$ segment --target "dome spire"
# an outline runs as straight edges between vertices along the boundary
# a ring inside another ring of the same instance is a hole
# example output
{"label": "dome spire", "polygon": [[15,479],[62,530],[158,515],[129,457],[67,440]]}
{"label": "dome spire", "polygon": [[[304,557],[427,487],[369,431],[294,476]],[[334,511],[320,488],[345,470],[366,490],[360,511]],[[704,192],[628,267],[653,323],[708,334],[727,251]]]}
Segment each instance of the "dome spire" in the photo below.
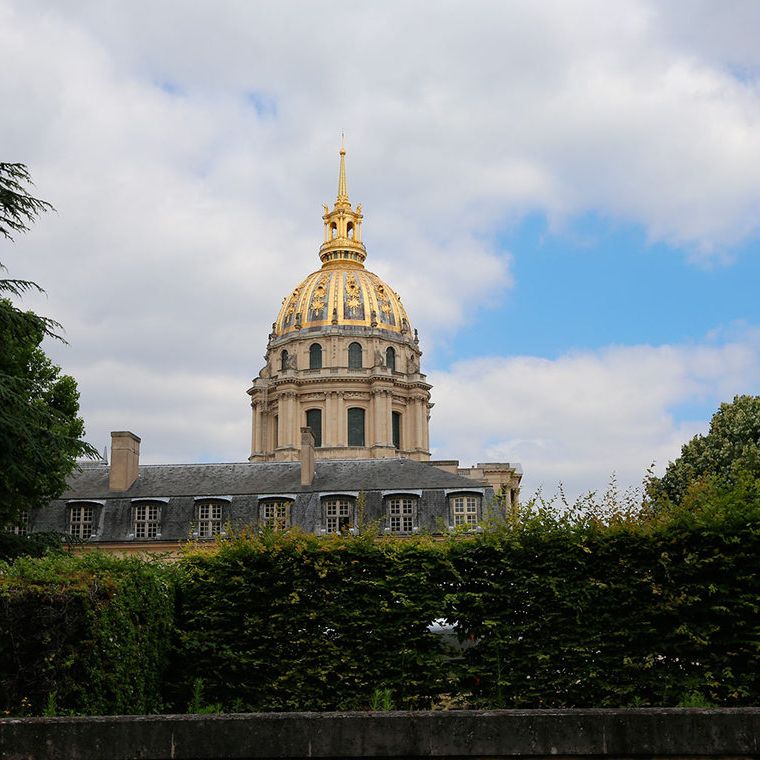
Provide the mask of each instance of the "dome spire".
{"label": "dome spire", "polygon": [[342,132],[341,139],[340,160],[339,177],[337,203],[341,202],[350,203],[347,190],[347,186],[345,164],[345,159],[346,151],[344,145],[344,135]]}
{"label": "dome spire", "polygon": [[331,211],[325,204],[323,217],[324,227],[324,240],[319,253],[323,266],[346,265],[361,268],[366,257],[366,249],[361,241],[362,209],[360,204],[353,208],[348,196],[345,163],[346,152],[342,135],[340,154],[339,178],[337,199]]}

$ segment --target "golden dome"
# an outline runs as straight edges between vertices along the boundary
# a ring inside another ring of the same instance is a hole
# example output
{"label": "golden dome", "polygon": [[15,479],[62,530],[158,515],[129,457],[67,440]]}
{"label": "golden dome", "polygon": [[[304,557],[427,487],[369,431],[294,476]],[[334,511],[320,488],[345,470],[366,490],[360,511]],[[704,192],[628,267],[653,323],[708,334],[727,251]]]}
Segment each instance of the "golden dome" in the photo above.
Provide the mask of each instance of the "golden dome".
{"label": "golden dome", "polygon": [[354,263],[341,266],[337,262],[326,265],[321,269],[311,274],[284,300],[275,325],[275,332],[277,336],[311,327],[345,326],[378,328],[402,334],[410,334],[410,327],[408,318],[399,296],[375,274]]}
{"label": "golden dome", "polygon": [[274,327],[276,337],[306,328],[340,326],[377,328],[405,335],[411,332],[407,316],[398,294],[376,275],[364,268],[366,250],[361,240],[362,212],[360,203],[354,210],[348,196],[345,166],[345,149],[341,148],[337,199],[332,210],[324,205],[324,239],[319,252],[323,265],[321,269],[311,274],[284,300]]}

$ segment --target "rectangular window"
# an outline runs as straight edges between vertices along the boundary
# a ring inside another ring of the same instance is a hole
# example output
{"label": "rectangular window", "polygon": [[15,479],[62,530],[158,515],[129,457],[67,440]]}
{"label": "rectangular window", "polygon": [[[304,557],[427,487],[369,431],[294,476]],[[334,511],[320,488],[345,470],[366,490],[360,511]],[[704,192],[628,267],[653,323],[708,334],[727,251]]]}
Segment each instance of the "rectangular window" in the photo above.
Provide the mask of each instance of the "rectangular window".
{"label": "rectangular window", "polygon": [[207,503],[202,503],[198,505],[198,538],[209,538],[221,534],[222,524],[223,507],[222,503],[211,502]]}
{"label": "rectangular window", "polygon": [[20,514],[16,522],[6,527],[6,532],[18,535],[27,535],[29,528],[29,515],[28,511],[24,510],[20,512]]}
{"label": "rectangular window", "polygon": [[290,527],[290,511],[291,501],[275,501],[273,502],[266,502],[261,504],[261,521],[274,530],[285,530]]}
{"label": "rectangular window", "polygon": [[411,533],[414,526],[414,522],[416,499],[409,497],[394,497],[388,500],[388,526],[391,533]]}
{"label": "rectangular window", "polygon": [[306,411],[306,426],[310,428],[314,437],[314,443],[315,447],[321,447],[322,443],[322,411],[319,409],[311,409]]}
{"label": "rectangular window", "polygon": [[347,413],[348,431],[348,446],[365,446],[365,410],[361,408],[350,408]]}
{"label": "rectangular window", "polygon": [[160,505],[154,504],[139,504],[134,507],[134,536],[138,539],[147,539],[156,538],[160,532],[160,521],[161,509]]}
{"label": "rectangular window", "polygon": [[89,538],[92,534],[94,508],[90,505],[76,505],[69,508],[69,524],[68,533],[73,536],[82,539]]}
{"label": "rectangular window", "polygon": [[392,414],[392,436],[394,448],[401,449],[401,413],[393,411]]}
{"label": "rectangular window", "polygon": [[325,528],[327,533],[337,533],[349,530],[353,527],[352,511],[353,507],[351,500],[341,498],[334,498],[325,501]]}
{"label": "rectangular window", "polygon": [[463,525],[477,524],[478,520],[478,512],[480,501],[479,496],[465,495],[460,496],[456,496],[451,499],[453,522],[454,526]]}

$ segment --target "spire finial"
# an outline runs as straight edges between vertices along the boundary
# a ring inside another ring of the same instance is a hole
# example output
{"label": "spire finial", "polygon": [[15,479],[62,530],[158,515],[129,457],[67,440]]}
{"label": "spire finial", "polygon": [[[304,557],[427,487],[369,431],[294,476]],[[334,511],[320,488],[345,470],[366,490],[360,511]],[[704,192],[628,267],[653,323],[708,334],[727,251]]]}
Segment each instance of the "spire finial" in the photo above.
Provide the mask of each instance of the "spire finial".
{"label": "spire finial", "polygon": [[349,200],[347,190],[347,186],[345,164],[345,157],[346,153],[344,143],[344,133],[342,132],[340,155],[339,183],[337,201],[340,202],[348,202]]}

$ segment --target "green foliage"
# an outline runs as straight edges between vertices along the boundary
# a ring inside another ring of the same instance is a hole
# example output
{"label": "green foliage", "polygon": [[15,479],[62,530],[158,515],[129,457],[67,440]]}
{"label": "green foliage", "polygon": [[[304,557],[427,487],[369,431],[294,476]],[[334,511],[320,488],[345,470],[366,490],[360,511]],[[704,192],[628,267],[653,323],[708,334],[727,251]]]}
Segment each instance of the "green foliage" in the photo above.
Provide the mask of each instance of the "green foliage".
{"label": "green foliage", "polygon": [[[28,320],[14,329],[0,330],[0,525],[13,521],[23,509],[29,510],[47,504],[64,490],[67,477],[73,469],[78,457],[93,452],[81,439],[84,431],[84,421],[78,416],[79,398],[75,381],[70,376],[62,375],[40,347],[45,332],[31,313]],[[0,299],[0,316],[18,311],[7,299]]]}
{"label": "green foliage", "polygon": [[29,186],[33,185],[28,169],[24,164],[0,162],[0,235],[9,240],[13,240],[13,234],[26,232],[29,228],[28,223],[33,222],[41,213],[53,209],[52,205],[47,202],[34,197],[29,193]]}
{"label": "green foliage", "polygon": [[731,403],[723,403],[712,418],[708,434],[696,436],[682,447],[680,457],[669,463],[663,478],[651,478],[648,487],[649,496],[657,502],[668,501],[678,503],[685,497],[689,489],[702,478],[715,476],[731,484],[746,473],[755,478],[760,477],[760,396],[735,396]]}
{"label": "green foliage", "polygon": [[71,545],[72,538],[55,532],[42,532],[25,535],[17,535],[7,532],[0,532],[0,562],[9,562],[21,556],[41,557],[47,554],[62,551]]}
{"label": "green foliage", "polygon": [[[61,493],[78,456],[98,454],[93,448],[81,440],[84,432],[83,420],[78,417],[79,399],[75,381],[60,371],[43,352],[41,345],[45,337],[59,338],[57,322],[30,312],[19,310],[8,298],[0,298],[0,527],[14,521],[21,511],[44,505]],[[53,209],[50,204],[31,195],[27,187],[32,184],[28,169],[22,164],[0,163],[0,236],[12,240],[15,233],[26,232],[30,225],[42,212]],[[0,279],[0,292],[20,296],[31,290],[42,291],[38,285],[27,280]]]}
{"label": "green foliage", "polygon": [[234,699],[243,710],[324,710],[368,707],[376,689],[388,689],[394,702],[407,708],[429,706],[438,693],[447,690],[447,660],[436,637],[428,631],[429,622],[442,616],[444,595],[456,582],[442,546],[428,539],[376,541],[371,535],[320,538],[294,533],[286,535],[269,532],[256,536],[238,536],[220,543],[214,551],[194,550],[180,562],[180,607],[175,705],[186,705],[195,679],[202,678],[207,699],[232,710]]}
{"label": "green foliage", "polygon": [[[320,538],[295,532],[234,535],[210,547],[192,547],[172,566],[92,555],[20,559],[0,573],[0,701],[15,714],[119,713],[167,709],[195,713],[261,710],[408,709],[436,706],[525,708],[753,705],[760,699],[760,581],[755,569],[760,546],[760,481],[746,474],[730,486],[719,478],[704,478],[668,511],[648,510],[612,489],[570,507],[561,500],[536,499],[474,534],[403,540],[368,533]],[[465,651],[454,656],[427,627],[441,618],[454,622]]]}
{"label": "green foliage", "polygon": [[83,556],[50,555],[41,559],[23,558],[0,569],[0,710],[8,714],[115,714],[155,712],[161,708],[160,686],[165,668],[174,614],[172,568],[134,559],[121,559],[89,552]]}
{"label": "green foliage", "polygon": [[732,489],[714,481],[683,507],[666,514],[609,510],[604,501],[589,503],[585,513],[573,516],[543,503],[529,505],[517,521],[474,538],[452,544],[450,556],[463,582],[448,613],[464,635],[476,636],[479,644],[465,652],[466,672],[462,687],[471,689],[471,705],[489,707],[536,708],[677,705],[688,695],[698,694],[707,702],[730,706],[756,704],[760,694],[760,662],[759,637],[760,583],[754,570],[760,544],[760,487],[751,479]]}

